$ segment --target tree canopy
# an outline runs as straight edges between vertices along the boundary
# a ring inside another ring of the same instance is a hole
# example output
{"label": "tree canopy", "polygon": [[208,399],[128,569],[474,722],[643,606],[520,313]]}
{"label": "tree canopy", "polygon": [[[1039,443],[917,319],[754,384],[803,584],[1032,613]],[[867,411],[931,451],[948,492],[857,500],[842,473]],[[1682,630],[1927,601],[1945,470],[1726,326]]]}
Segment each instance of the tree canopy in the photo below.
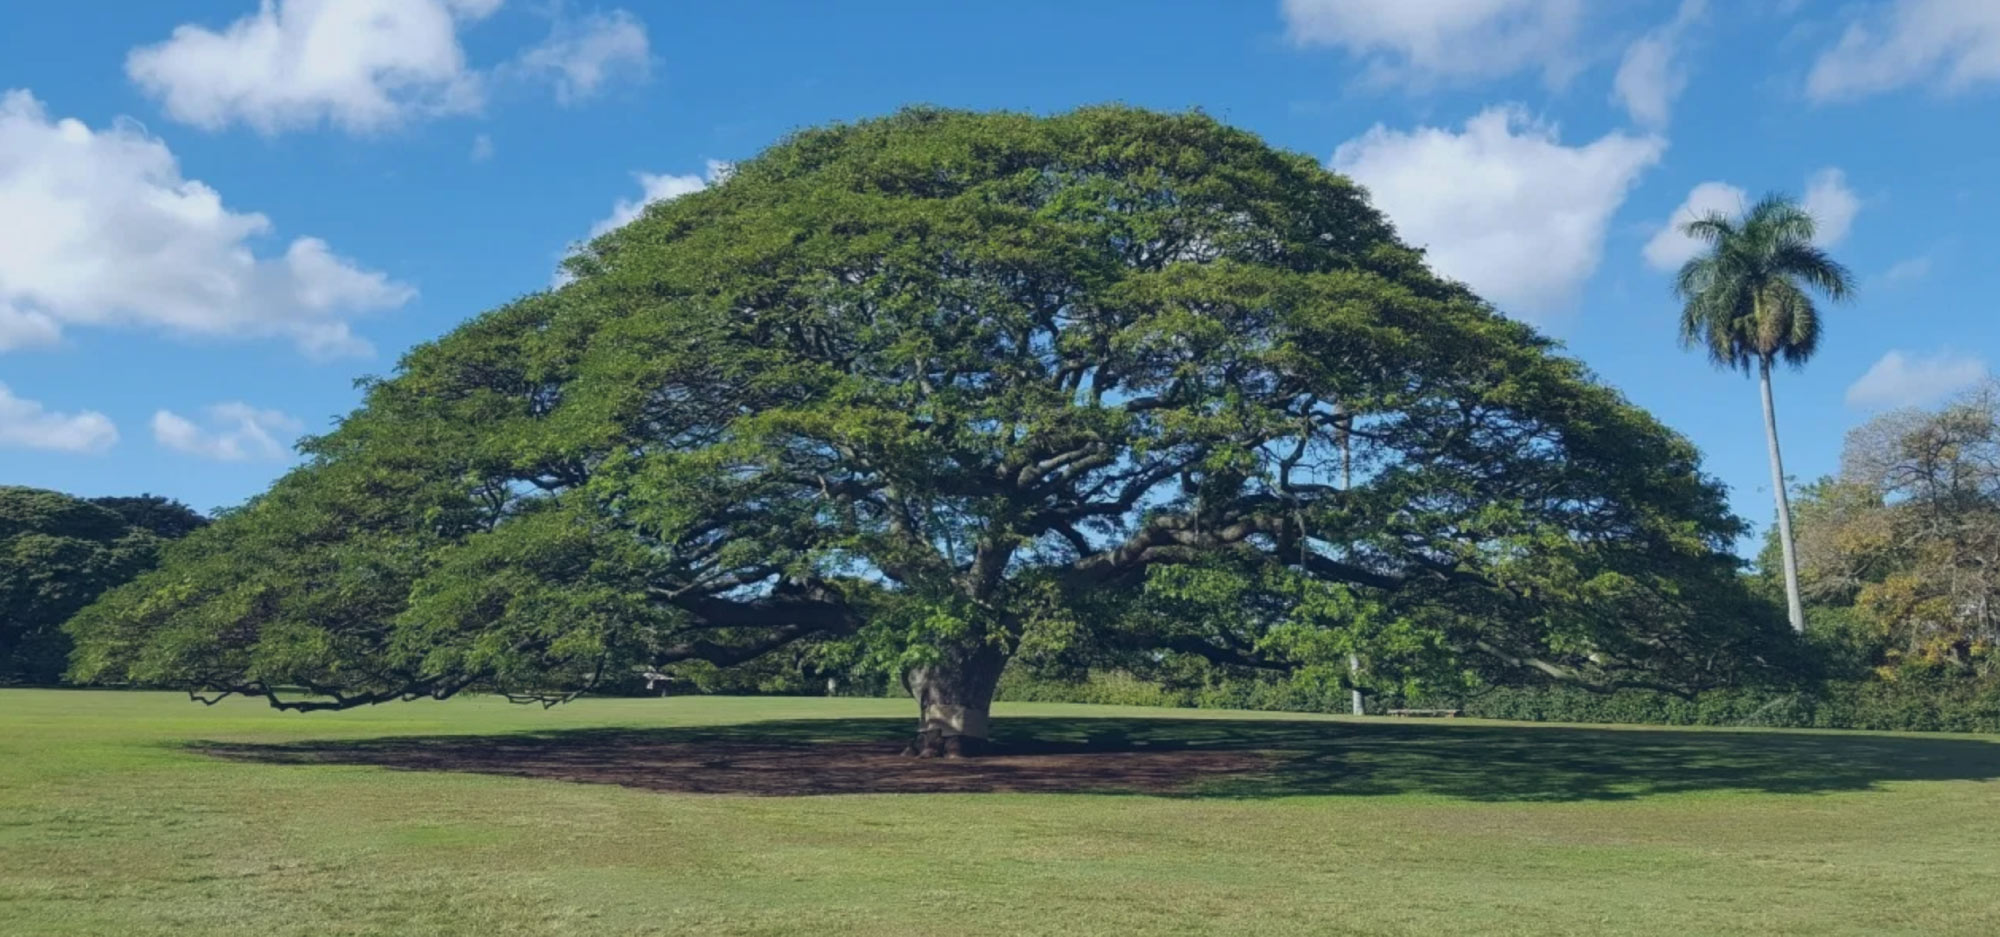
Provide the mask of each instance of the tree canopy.
{"label": "tree canopy", "polygon": [[1703,348],[1717,365],[1748,372],[1780,360],[1801,367],[1817,350],[1822,331],[1819,311],[1812,298],[1815,291],[1834,301],[1846,300],[1854,290],[1851,273],[1814,243],[1817,222],[1805,208],[1786,196],[1771,194],[1749,208],[1739,220],[1717,213],[1686,223],[1684,232],[1710,248],[1682,265],[1674,286],[1684,303],[1680,333],[1686,346]]}
{"label": "tree canopy", "polygon": [[65,668],[70,643],[60,625],[110,587],[126,581],[154,564],[161,541],[200,527],[207,520],[177,502],[156,497],[80,499],[57,492],[24,487],[0,486],[0,682],[55,683]]}
{"label": "tree canopy", "polygon": [[107,496],[88,499],[91,504],[116,512],[128,525],[146,530],[163,539],[170,540],[183,537],[207,525],[210,520],[178,500],[148,493],[135,496]]}
{"label": "tree canopy", "polygon": [[1809,604],[1844,613],[1834,617],[1849,628],[1841,637],[1863,653],[1862,662],[1888,669],[1931,668],[1990,676],[2000,672],[2000,530],[2000,385],[1987,384],[1935,410],[1902,409],[1881,415],[1849,433],[1839,473],[1807,488],[1801,501],[1799,545],[1802,585]]}
{"label": "tree canopy", "polygon": [[[339,707],[482,688],[554,701],[634,669],[700,660],[730,666],[803,642],[826,667],[893,674],[918,698],[925,751],[981,739],[992,686],[1009,657],[1102,648],[1176,654],[1341,680],[1351,650],[1382,680],[1571,680],[1593,686],[1688,685],[1719,678],[1768,633],[1725,548],[1742,530],[1691,445],[1461,286],[1432,275],[1352,182],[1204,116],[1101,106],[1051,117],[922,109],[796,133],[707,190],[649,207],[641,218],[586,245],[568,262],[572,283],[501,306],[412,351],[334,431],[303,443],[308,461],[240,510],[169,549],[165,565],[77,618],[78,675],[258,695],[292,709]],[[1342,445],[1353,457],[1352,487],[1339,483]]]}

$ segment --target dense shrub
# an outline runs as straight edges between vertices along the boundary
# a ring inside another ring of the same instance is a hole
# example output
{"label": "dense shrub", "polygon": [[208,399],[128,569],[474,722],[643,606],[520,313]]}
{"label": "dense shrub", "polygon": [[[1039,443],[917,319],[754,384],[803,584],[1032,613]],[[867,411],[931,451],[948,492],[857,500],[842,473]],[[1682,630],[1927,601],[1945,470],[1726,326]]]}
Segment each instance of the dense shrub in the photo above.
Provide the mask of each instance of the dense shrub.
{"label": "dense shrub", "polygon": [[[1457,708],[1474,717],[1530,721],[1711,726],[1751,726],[1912,731],[2000,732],[2000,682],[1917,674],[1890,680],[1835,680],[1794,689],[1715,689],[1688,698],[1652,691],[1628,690],[1603,695],[1569,687],[1492,688],[1457,696],[1370,699],[1369,710],[1377,713],[1391,708]],[[1347,713],[1350,701],[1343,687],[1305,687],[1288,680],[1229,679],[1198,688],[1170,689],[1121,673],[1099,673],[1079,681],[1047,680],[1012,671],[1000,684],[1000,700]]]}
{"label": "dense shrub", "polygon": [[1170,707],[1189,707],[1199,705],[1193,693],[1169,689],[1120,671],[1096,673],[1083,680],[1069,681],[1034,678],[1017,669],[1010,669],[1003,676],[996,693],[996,699],[1017,702],[1069,702],[1111,705]]}
{"label": "dense shrub", "polygon": [[1690,699],[1633,690],[1602,696],[1566,688],[1496,689],[1465,700],[1462,707],[1471,715],[1494,718],[1550,721],[1729,726],[1766,726],[1913,731],[2000,732],[2000,684],[1967,680],[1906,678],[1897,680],[1833,681],[1797,690],[1712,690]]}

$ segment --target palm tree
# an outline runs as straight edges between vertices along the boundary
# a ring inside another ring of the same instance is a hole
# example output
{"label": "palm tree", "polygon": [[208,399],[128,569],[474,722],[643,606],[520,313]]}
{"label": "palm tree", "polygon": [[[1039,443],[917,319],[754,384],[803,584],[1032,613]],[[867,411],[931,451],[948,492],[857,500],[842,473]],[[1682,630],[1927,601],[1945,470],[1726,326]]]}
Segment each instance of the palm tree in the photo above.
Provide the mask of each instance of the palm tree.
{"label": "palm tree", "polygon": [[1707,250],[1681,267],[1674,289],[1683,306],[1680,336],[1685,347],[1704,347],[1715,365],[1750,373],[1753,365],[1759,378],[1783,558],[1789,620],[1795,632],[1804,630],[1790,515],[1777,432],[1771,384],[1772,363],[1778,359],[1799,368],[1816,352],[1821,335],[1820,316],[1810,293],[1816,292],[1835,302],[1847,299],[1855,289],[1850,272],[1813,243],[1816,225],[1810,213],[1786,196],[1768,195],[1737,220],[1718,213],[1685,224],[1682,232],[1707,244]]}

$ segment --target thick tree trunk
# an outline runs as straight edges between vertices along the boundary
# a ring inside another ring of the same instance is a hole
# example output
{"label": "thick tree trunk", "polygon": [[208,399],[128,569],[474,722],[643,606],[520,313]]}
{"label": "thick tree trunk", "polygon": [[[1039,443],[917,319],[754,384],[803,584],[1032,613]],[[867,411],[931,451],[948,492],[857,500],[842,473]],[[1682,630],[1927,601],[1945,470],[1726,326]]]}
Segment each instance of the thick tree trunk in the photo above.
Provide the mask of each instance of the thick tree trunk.
{"label": "thick tree trunk", "polygon": [[1005,659],[999,648],[987,643],[975,648],[949,650],[938,664],[912,669],[905,677],[906,684],[920,709],[916,736],[903,753],[920,757],[960,757],[980,754],[990,750],[988,723],[991,702]]}
{"label": "thick tree trunk", "polygon": [[1789,620],[1793,631],[1803,634],[1805,629],[1788,499],[1777,432],[1769,358],[1760,361],[1760,382],[1763,410],[1776,506]]}

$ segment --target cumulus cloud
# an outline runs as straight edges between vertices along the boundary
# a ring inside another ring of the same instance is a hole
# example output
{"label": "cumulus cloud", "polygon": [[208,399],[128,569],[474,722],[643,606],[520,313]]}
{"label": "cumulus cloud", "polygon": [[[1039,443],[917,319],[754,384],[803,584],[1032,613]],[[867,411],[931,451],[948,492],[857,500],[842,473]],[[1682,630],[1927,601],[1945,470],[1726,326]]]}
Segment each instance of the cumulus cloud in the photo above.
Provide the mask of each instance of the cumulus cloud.
{"label": "cumulus cloud", "polygon": [[1859,197],[1848,187],[1844,172],[1836,168],[1826,168],[1816,173],[1809,179],[1802,205],[1816,221],[1815,243],[1824,247],[1835,245],[1844,239],[1861,207]]}
{"label": "cumulus cloud", "polygon": [[1462,80],[1495,77],[1538,68],[1552,84],[1563,82],[1577,68],[1571,47],[1583,15],[1582,0],[1283,0],[1281,11],[1290,37],[1299,44],[1333,46],[1369,60],[1377,80]]}
{"label": "cumulus cloud", "polygon": [[1335,150],[1330,166],[1363,184],[1406,241],[1425,250],[1433,268],[1463,281],[1508,312],[1536,319],[1567,307],[1599,263],[1608,223],[1641,172],[1659,161],[1666,143],[1657,137],[1613,133],[1579,146],[1563,145],[1555,125],[1533,119],[1519,108],[1489,108],[1468,121],[1463,131],[1425,127],[1405,132],[1378,126]]}
{"label": "cumulus cloud", "polygon": [[1672,105],[1685,88],[1688,80],[1686,66],[1680,59],[1685,32],[1705,13],[1706,0],[1683,0],[1673,20],[1636,40],[1626,49],[1614,80],[1613,99],[1622,105],[1637,123],[1654,128],[1664,127],[1669,121]]}
{"label": "cumulus cloud", "polygon": [[469,157],[473,162],[484,162],[490,160],[495,152],[495,146],[490,136],[482,133],[475,136],[470,150]]}
{"label": "cumulus cloud", "polygon": [[170,118],[208,129],[219,129],[240,122],[267,134],[325,123],[358,133],[392,127],[414,116],[477,110],[482,100],[481,77],[469,67],[457,33],[462,25],[491,15],[502,0],[261,0],[258,10],[217,32],[195,24],[180,25],[166,41],[132,50],[125,65],[129,78],[160,101]]}
{"label": "cumulus cloud", "polygon": [[634,174],[641,187],[641,193],[638,199],[619,199],[614,205],[611,213],[591,226],[589,237],[594,238],[630,223],[639,216],[647,205],[676,198],[699,191],[726,178],[730,170],[729,163],[717,160],[708,160],[705,175],[687,174],[683,175],[659,174],[640,172]]}
{"label": "cumulus cloud", "polygon": [[126,60],[126,75],[176,120],[213,131],[240,124],[266,134],[329,125],[351,133],[375,133],[419,119],[480,111],[496,78],[518,78],[551,84],[558,100],[566,104],[588,98],[609,80],[646,78],[650,52],[645,27],[624,9],[570,19],[556,6],[550,36],[495,68],[473,66],[460,39],[464,30],[495,13],[504,0],[260,0],[257,10],[218,30],[195,24],[179,25],[165,41],[131,50]]}
{"label": "cumulus cloud", "polygon": [[283,459],[291,452],[289,442],[303,430],[303,424],[297,419],[277,410],[258,409],[242,402],[226,402],[206,408],[206,426],[164,409],[154,413],[151,426],[156,442],[170,449],[218,461],[272,460]]}
{"label": "cumulus cloud", "polygon": [[1886,409],[1927,405],[1944,399],[1984,381],[1988,374],[1987,365],[1980,358],[1947,350],[1928,355],[1892,350],[1885,354],[1847,389],[1845,399],[1848,406],[1863,409]]}
{"label": "cumulus cloud", "polygon": [[539,76],[552,83],[558,102],[567,105],[593,96],[607,81],[623,78],[641,82],[648,76],[650,63],[649,39],[642,23],[628,11],[618,10],[593,14],[578,20],[558,20],[553,33],[543,42],[523,52],[509,69],[530,76]]}
{"label": "cumulus cloud", "polygon": [[41,402],[16,397],[5,384],[0,384],[0,447],[34,449],[78,453],[101,452],[111,447],[119,438],[113,422],[103,414],[95,411],[64,413],[48,411]]}
{"label": "cumulus cloud", "polygon": [[263,214],[231,212],[214,189],[181,176],[175,157],[164,144],[130,123],[96,131],[73,119],[53,120],[30,93],[18,90],[0,94],[0,349],[49,343],[68,325],[138,325],[182,334],[226,337],[283,336],[314,356],[365,353],[368,345],[351,333],[347,319],[356,314],[399,306],[415,295],[409,287],[357,266],[314,237],[297,238],[278,256],[257,256],[250,244],[273,227]]}
{"label": "cumulus cloud", "polygon": [[[1650,267],[1664,271],[1674,270],[1701,252],[1705,245],[1683,233],[1682,228],[1686,223],[1715,214],[1736,217],[1746,210],[1752,201],[1744,189],[1724,182],[1708,181],[1696,185],[1667,222],[1657,229],[1641,252]],[[1844,240],[1861,206],[1860,199],[1847,184],[1844,172],[1836,168],[1825,168],[1809,177],[1802,205],[1817,222],[1814,242],[1824,248]]]}
{"label": "cumulus cloud", "polygon": [[37,311],[18,309],[4,302],[0,302],[0,352],[53,344],[59,341],[61,332],[60,324],[51,316]]}
{"label": "cumulus cloud", "polygon": [[1642,254],[1649,265],[1660,270],[1675,270],[1698,254],[1704,246],[1701,242],[1682,233],[1683,226],[1690,222],[1716,214],[1735,217],[1746,208],[1749,200],[1745,190],[1723,182],[1711,181],[1696,185],[1666,223],[1658,230],[1643,248]]}
{"label": "cumulus cloud", "polygon": [[2000,81],[2000,4],[1988,0],[1892,0],[1860,15],[1849,23],[1838,42],[1818,57],[1807,78],[1807,96],[1816,101],[1848,100],[1917,84],[1927,84],[1946,93],[1961,91],[1982,83]]}

